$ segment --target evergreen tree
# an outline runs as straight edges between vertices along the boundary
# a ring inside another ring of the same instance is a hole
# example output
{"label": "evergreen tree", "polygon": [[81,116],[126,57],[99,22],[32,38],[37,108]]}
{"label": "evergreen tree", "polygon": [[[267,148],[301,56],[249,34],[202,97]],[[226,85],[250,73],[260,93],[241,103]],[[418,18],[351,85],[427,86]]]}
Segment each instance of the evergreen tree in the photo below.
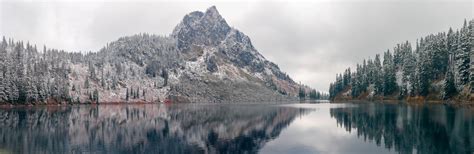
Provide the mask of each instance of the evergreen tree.
{"label": "evergreen tree", "polygon": [[117,89],[118,84],[117,77],[114,76],[112,79],[112,89],[115,90]]}
{"label": "evergreen tree", "polygon": [[343,89],[350,84],[351,76],[350,68],[349,68],[345,70],[343,77]]}
{"label": "evergreen tree", "polygon": [[471,20],[469,23],[469,28],[468,26],[470,37],[470,63],[471,61],[470,67],[471,65],[470,72],[470,77],[471,93],[474,93],[474,20]]}
{"label": "evergreen tree", "polygon": [[36,86],[36,85],[33,80],[33,69],[31,67],[30,63],[28,63],[26,68],[27,71],[25,80],[26,92],[26,102],[37,102],[38,100],[38,92]]}
{"label": "evergreen tree", "polygon": [[374,73],[374,80],[375,94],[382,94],[383,92],[383,86],[382,71],[382,67],[381,63],[380,56],[379,54],[376,54],[374,61],[374,68],[375,66]]}
{"label": "evergreen tree", "polygon": [[298,95],[300,99],[300,100],[304,100],[306,96],[306,94],[304,88],[300,86]]}
{"label": "evergreen tree", "polygon": [[135,94],[137,99],[140,98],[139,95],[140,93],[139,92],[140,90],[138,86]]}
{"label": "evergreen tree", "polygon": [[369,85],[368,70],[367,64],[365,59],[364,58],[363,63],[361,67],[360,80],[360,88],[359,88],[361,92],[366,92]]}
{"label": "evergreen tree", "polygon": [[164,69],[162,69],[161,77],[162,76],[164,80],[164,82],[163,86],[167,86],[168,82],[168,78],[169,78],[168,72]]}
{"label": "evergreen tree", "polygon": [[374,84],[375,82],[375,65],[372,59],[369,59],[367,63],[367,70],[366,75],[367,73],[366,77],[367,75],[367,84]]}
{"label": "evergreen tree", "polygon": [[318,95],[317,91],[313,89],[313,90],[310,91],[309,96],[311,100],[314,100],[319,99],[318,96]]}
{"label": "evergreen tree", "polygon": [[470,33],[465,20],[463,27],[460,32],[458,47],[456,54],[457,54],[457,59],[458,79],[458,86],[462,86],[467,84],[469,81],[469,77],[470,73],[469,68],[470,70],[470,59],[471,47],[469,37]]}
{"label": "evergreen tree", "polygon": [[420,56],[420,63],[419,68],[420,66],[418,79],[419,85],[419,95],[424,96],[428,95],[430,86],[431,84],[431,62],[427,53],[422,52]]}
{"label": "evergreen tree", "polygon": [[104,87],[102,88],[106,87],[106,84],[104,76],[103,71],[101,71],[101,87]]}
{"label": "evergreen tree", "polygon": [[87,90],[88,89],[90,88],[89,77],[86,77],[85,81],[84,82],[84,86]]}
{"label": "evergreen tree", "polygon": [[403,70],[403,83],[406,83],[407,93],[408,93],[412,96],[414,96],[416,92],[416,83],[414,82],[417,82],[416,77],[416,59],[414,54],[410,51],[404,59]]}
{"label": "evergreen tree", "polygon": [[445,76],[446,72],[447,64],[448,66],[449,53],[447,47],[446,37],[444,33],[440,33],[437,35],[431,36],[430,42],[429,43],[429,47],[428,51],[432,53],[432,57],[430,57],[432,65],[432,71],[434,75],[434,79],[438,79]]}
{"label": "evergreen tree", "polygon": [[451,70],[452,69],[449,69],[446,74],[445,80],[443,88],[444,89],[444,93],[443,95],[444,99],[448,99],[457,94],[457,90],[454,81],[454,75]]}
{"label": "evergreen tree", "polygon": [[96,76],[95,68],[94,63],[93,65],[90,61],[88,69],[89,73],[89,78],[93,79],[93,80],[97,79]]}
{"label": "evergreen tree", "polygon": [[99,103],[99,93],[97,89],[95,89],[93,93],[93,101],[97,103]]}
{"label": "evergreen tree", "polygon": [[130,100],[129,99],[129,90],[130,89],[126,88],[126,101]]}
{"label": "evergreen tree", "polygon": [[329,97],[330,99],[334,99],[336,95],[337,95],[335,90],[334,87],[334,83],[330,83],[329,90]]}
{"label": "evergreen tree", "polygon": [[6,74],[7,76],[7,69],[6,71],[8,64],[6,59],[7,54],[6,47],[7,47],[7,43],[5,37],[3,37],[2,41],[0,44],[0,102],[6,102],[8,101],[7,94],[6,89],[7,91],[7,79]]}
{"label": "evergreen tree", "polygon": [[397,89],[396,76],[396,72],[395,67],[393,61],[393,57],[389,50],[388,51],[384,53],[383,70],[383,88],[384,96],[387,96],[393,94],[398,88]]}
{"label": "evergreen tree", "polygon": [[356,70],[354,74],[353,75],[353,79],[351,83],[351,88],[352,86],[351,92],[351,96],[354,98],[358,97],[360,93],[360,74],[359,69],[360,71],[360,66],[361,65],[357,64]]}

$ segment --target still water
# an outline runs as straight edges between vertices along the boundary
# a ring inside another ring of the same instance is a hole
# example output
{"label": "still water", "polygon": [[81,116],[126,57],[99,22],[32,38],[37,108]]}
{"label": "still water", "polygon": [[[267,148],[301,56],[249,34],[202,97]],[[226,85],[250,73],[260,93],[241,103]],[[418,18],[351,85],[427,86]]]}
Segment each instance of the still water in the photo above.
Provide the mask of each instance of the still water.
{"label": "still water", "polygon": [[376,103],[354,104],[349,103],[339,104],[320,103],[318,104],[258,104],[192,104],[160,105],[156,104],[136,105],[109,105],[87,106],[88,105],[45,107],[28,107],[0,109],[0,153],[192,153],[472,153],[474,149],[474,113],[472,109],[455,108],[443,105],[415,106],[396,104],[382,104]]}

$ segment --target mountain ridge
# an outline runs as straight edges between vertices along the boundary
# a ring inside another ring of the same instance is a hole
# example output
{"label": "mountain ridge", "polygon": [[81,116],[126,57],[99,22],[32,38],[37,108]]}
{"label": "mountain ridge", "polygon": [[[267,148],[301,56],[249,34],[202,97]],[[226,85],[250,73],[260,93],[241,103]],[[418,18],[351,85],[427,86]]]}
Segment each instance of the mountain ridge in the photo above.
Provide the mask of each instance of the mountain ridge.
{"label": "mountain ridge", "polygon": [[[5,66],[4,75],[0,87],[0,101],[15,104],[29,103],[60,102],[92,103],[123,102],[161,102],[167,100],[178,102],[254,102],[287,100],[295,100],[301,88],[309,92],[309,87],[299,85],[285,73],[274,63],[267,60],[254,48],[249,37],[235,28],[230,27],[214,5],[204,12],[194,11],[184,16],[182,21],[175,27],[169,36],[150,35],[146,33],[122,37],[115,41],[109,43],[97,52],[84,54],[67,52],[44,48],[42,53],[28,44],[24,47],[23,43],[3,40],[0,50],[1,54],[17,60],[1,64]],[[19,79],[14,79],[7,73],[14,73],[24,75]],[[41,72],[47,72],[42,78],[32,79]],[[35,61],[32,66],[26,65],[29,58]],[[18,68],[10,66],[19,64],[23,67]],[[34,67],[44,65],[44,67],[36,69]],[[17,89],[1,88],[9,86]],[[56,63],[59,65],[47,65]]]}

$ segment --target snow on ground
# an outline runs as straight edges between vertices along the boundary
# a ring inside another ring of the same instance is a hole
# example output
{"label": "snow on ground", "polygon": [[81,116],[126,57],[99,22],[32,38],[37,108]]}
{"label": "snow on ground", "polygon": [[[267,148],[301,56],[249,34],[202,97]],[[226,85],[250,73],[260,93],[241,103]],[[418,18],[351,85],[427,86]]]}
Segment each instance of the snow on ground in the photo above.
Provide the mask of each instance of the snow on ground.
{"label": "snow on ground", "polygon": [[[117,86],[115,90],[112,87],[112,78],[110,75],[108,78],[106,74],[113,74],[112,71],[114,71],[112,66],[108,64],[104,65],[104,69],[103,69],[106,87],[102,88],[101,84],[102,76],[102,71],[96,69],[97,79],[89,79],[89,88],[86,88],[85,82],[90,74],[88,70],[88,66],[81,64],[72,64],[70,68],[74,71],[70,77],[71,88],[74,85],[75,90],[70,89],[70,94],[72,98],[76,101],[78,99],[82,102],[87,102],[89,99],[89,95],[93,93],[94,90],[98,90],[99,94],[99,101],[103,100],[107,100],[107,102],[122,102],[126,101],[126,92],[133,90],[134,92],[139,91],[140,98],[134,100],[132,96],[129,96],[129,102],[139,102],[137,101],[155,102],[159,100],[162,101],[166,96],[169,90],[169,86],[162,87],[164,83],[164,79],[160,77],[151,78],[146,76],[143,68],[135,64],[128,64],[129,68],[135,71],[135,76],[132,76],[130,72],[124,72],[127,74],[127,78],[121,80],[117,78]],[[145,95],[143,95],[143,91],[145,91]],[[118,75],[114,77],[119,78]]]}

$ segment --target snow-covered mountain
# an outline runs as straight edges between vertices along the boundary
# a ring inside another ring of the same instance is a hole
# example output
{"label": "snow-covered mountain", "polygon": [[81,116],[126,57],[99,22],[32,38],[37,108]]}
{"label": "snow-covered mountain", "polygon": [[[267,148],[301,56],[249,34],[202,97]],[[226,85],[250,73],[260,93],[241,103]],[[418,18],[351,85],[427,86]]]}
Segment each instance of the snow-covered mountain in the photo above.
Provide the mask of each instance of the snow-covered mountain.
{"label": "snow-covered mountain", "polygon": [[[275,64],[265,59],[253,46],[248,36],[229,26],[225,20],[219,13],[214,5],[203,12],[195,11],[186,15],[169,36],[161,36],[146,34],[140,34],[120,38],[108,44],[99,51],[86,54],[70,53],[45,48],[42,54],[34,48],[16,48],[17,44],[4,41],[6,54],[13,57],[19,52],[13,49],[24,50],[31,49],[33,53],[37,52],[33,58],[54,61],[52,57],[61,57],[61,67],[45,66],[42,72],[54,72],[66,70],[64,78],[55,78],[55,73],[50,73],[44,77],[53,79],[34,81],[43,82],[48,81],[44,87],[51,90],[37,93],[45,93],[46,97],[38,98],[25,98],[24,100],[36,102],[43,102],[51,97],[49,93],[54,92],[61,96],[59,102],[68,98],[74,102],[156,102],[168,99],[179,102],[238,102],[261,101],[291,100],[296,98],[300,85],[295,82]],[[3,102],[20,102],[16,100],[10,100],[12,92],[7,92],[3,98]],[[25,73],[25,76],[34,76],[36,70],[28,71],[29,67],[25,67],[26,71],[15,71]],[[26,79],[19,81],[19,85],[30,85]],[[26,62],[25,58],[20,57],[19,62]],[[43,85],[39,85],[37,89],[41,89]]]}

